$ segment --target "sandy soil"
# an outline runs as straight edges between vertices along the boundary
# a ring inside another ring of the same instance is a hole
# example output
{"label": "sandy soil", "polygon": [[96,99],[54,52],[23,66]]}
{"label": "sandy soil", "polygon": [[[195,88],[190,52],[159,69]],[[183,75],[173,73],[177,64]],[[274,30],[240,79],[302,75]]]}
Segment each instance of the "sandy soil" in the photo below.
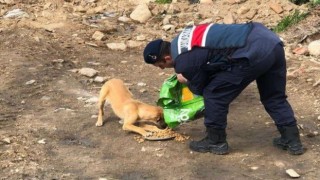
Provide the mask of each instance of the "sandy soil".
{"label": "sandy soil", "polygon": [[[303,156],[293,156],[272,146],[272,139],[279,135],[271,119],[261,105],[256,87],[252,84],[231,104],[227,132],[231,151],[229,155],[223,156],[191,152],[188,147],[188,141],[201,139],[204,135],[203,118],[177,127],[176,131],[191,137],[184,142],[170,141],[145,141],[139,144],[135,139],[136,134],[123,131],[117,117],[111,112],[110,107],[106,106],[105,126],[95,127],[97,108],[96,103],[89,101],[97,97],[102,83],[94,83],[91,79],[70,70],[88,67],[99,70],[99,76],[110,78],[117,77],[125,81],[136,98],[146,103],[155,104],[159,95],[159,89],[163,81],[174,73],[170,70],[162,71],[142,63],[142,47],[124,51],[112,51],[105,47],[94,47],[80,42],[72,36],[76,29],[79,37],[88,32],[94,32],[89,27],[82,25],[76,21],[72,23],[70,21],[61,28],[53,32],[33,26],[28,22],[16,20],[4,21],[0,23],[0,169],[1,179],[171,179],[286,179],[290,177],[284,172],[288,169],[294,169],[304,179],[312,180],[320,177],[319,165],[320,141],[318,134],[320,123],[319,119],[320,113],[319,86],[313,86],[314,81],[320,78],[320,64],[312,61],[302,61],[296,56],[288,57],[288,69],[300,70],[294,78],[288,78],[288,99],[295,110],[298,122],[301,126],[301,139],[308,151]],[[282,35],[287,36],[297,31],[293,29]],[[306,21],[300,24],[300,28],[306,27]],[[147,86],[138,86],[142,81]]]}

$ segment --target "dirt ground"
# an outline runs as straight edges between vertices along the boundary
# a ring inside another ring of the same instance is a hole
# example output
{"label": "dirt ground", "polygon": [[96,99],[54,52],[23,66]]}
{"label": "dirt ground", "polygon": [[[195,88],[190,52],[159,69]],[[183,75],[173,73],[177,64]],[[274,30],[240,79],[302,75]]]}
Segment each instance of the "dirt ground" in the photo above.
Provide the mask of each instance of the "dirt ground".
{"label": "dirt ground", "polygon": [[[94,32],[90,28],[74,21],[53,32],[30,25],[31,21],[9,20],[2,20],[0,27],[0,179],[7,179],[144,179],[185,179],[290,179],[285,170],[294,169],[304,179],[312,180],[319,179],[320,147],[320,139],[318,135],[320,123],[320,95],[319,86],[313,86],[314,82],[320,78],[320,63],[309,61],[307,57],[303,59],[293,54],[288,58],[288,70],[296,70],[297,75],[288,79],[288,98],[295,112],[301,128],[302,141],[307,149],[306,154],[299,156],[293,156],[272,146],[272,138],[279,136],[276,128],[260,102],[254,82],[231,104],[227,131],[229,144],[231,148],[230,154],[222,156],[205,153],[191,152],[188,147],[189,140],[200,140],[205,134],[202,118],[180,126],[174,130],[191,137],[183,142],[172,141],[145,141],[139,144],[135,139],[136,134],[123,131],[117,117],[110,111],[110,107],[106,105],[105,126],[95,127],[97,108],[95,100],[103,83],[94,82],[90,79],[71,70],[89,67],[99,71],[99,76],[110,78],[116,77],[124,80],[136,98],[146,103],[155,104],[159,95],[159,89],[163,81],[173,73],[172,69],[163,71],[144,64],[142,58],[142,47],[120,51],[112,51],[105,47],[94,47],[78,41],[72,36],[77,28],[78,37],[86,37],[85,32]],[[310,21],[306,20],[297,26],[303,29]],[[298,31],[292,30],[282,34],[287,37]],[[143,82],[146,86],[139,86]]]}

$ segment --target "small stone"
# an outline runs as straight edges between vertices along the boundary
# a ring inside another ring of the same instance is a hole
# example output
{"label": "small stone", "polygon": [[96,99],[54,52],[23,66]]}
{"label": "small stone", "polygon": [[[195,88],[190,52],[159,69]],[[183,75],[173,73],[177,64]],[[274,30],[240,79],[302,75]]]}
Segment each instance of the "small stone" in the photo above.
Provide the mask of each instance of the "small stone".
{"label": "small stone", "polygon": [[145,147],[142,147],[141,150],[143,152],[145,152],[146,151]]}
{"label": "small stone", "polygon": [[102,64],[98,62],[88,62],[86,63],[94,66],[100,66]]}
{"label": "small stone", "polygon": [[88,99],[84,102],[89,103],[97,103],[98,101],[98,97],[92,97]]}
{"label": "small stone", "polygon": [[98,115],[92,115],[91,118],[94,119],[98,118]]}
{"label": "small stone", "polygon": [[33,84],[37,81],[35,80],[31,80],[29,81],[28,81],[24,84],[29,85]]}
{"label": "small stone", "polygon": [[40,144],[46,144],[46,139],[42,139],[37,142]]}
{"label": "small stone", "polygon": [[100,47],[96,44],[91,42],[85,42],[85,44],[93,47]]}
{"label": "small stone", "polygon": [[140,82],[136,85],[141,86],[146,86],[146,83]]}
{"label": "small stone", "polygon": [[175,29],[175,26],[170,24],[166,25],[165,25],[161,28],[166,31],[173,30]]}
{"label": "small stone", "polygon": [[107,47],[110,49],[115,50],[124,50],[122,51],[126,50],[127,47],[126,44],[122,43],[107,43]]}
{"label": "small stone", "polygon": [[138,91],[142,93],[144,93],[148,91],[146,89],[142,89]]}
{"label": "small stone", "polygon": [[285,166],[285,164],[284,163],[280,161],[277,161],[273,164],[276,164],[274,165],[280,168],[284,168]]}
{"label": "small stone", "polygon": [[307,55],[309,52],[307,48],[305,47],[297,47],[299,48],[295,48],[293,51],[294,54],[303,55]]}
{"label": "small stone", "polygon": [[107,78],[105,77],[97,76],[94,78],[94,82],[102,83],[105,82]]}
{"label": "small stone", "polygon": [[12,143],[10,142],[12,141],[8,138],[4,138],[2,141],[8,144]]}
{"label": "small stone", "polygon": [[52,60],[52,62],[57,63],[63,63],[65,61],[62,59],[54,59],[56,60]]}
{"label": "small stone", "polygon": [[137,41],[142,41],[146,40],[146,37],[143,35],[138,35],[136,38]]}
{"label": "small stone", "polygon": [[94,69],[90,68],[81,68],[79,71],[80,74],[88,77],[92,77],[94,76],[99,72]]}
{"label": "small stone", "polygon": [[252,166],[254,167],[250,167],[250,169],[255,170],[256,170],[260,167]]}
{"label": "small stone", "polygon": [[122,16],[118,18],[118,21],[123,22],[129,22],[132,20],[130,18],[125,16]]}
{"label": "small stone", "polygon": [[301,176],[296,172],[296,171],[292,169],[288,169],[287,171],[286,169],[286,172],[289,176],[293,178],[297,178]]}
{"label": "small stone", "polygon": [[99,41],[105,40],[105,34],[103,32],[99,31],[95,31],[93,35],[92,36],[93,39]]}
{"label": "small stone", "polygon": [[269,5],[272,10],[278,14],[282,13],[283,11],[283,9],[281,5],[277,3],[270,3]]}

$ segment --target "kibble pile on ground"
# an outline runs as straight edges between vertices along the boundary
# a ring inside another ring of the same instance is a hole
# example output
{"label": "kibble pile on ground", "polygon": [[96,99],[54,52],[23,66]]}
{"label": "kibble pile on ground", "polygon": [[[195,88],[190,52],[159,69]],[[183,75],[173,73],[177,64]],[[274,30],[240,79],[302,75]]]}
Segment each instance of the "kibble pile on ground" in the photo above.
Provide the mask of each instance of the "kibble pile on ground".
{"label": "kibble pile on ground", "polygon": [[[179,133],[169,128],[167,128],[163,130],[158,132],[153,132],[152,136],[148,138],[156,140],[156,139],[163,140],[161,139],[168,140],[167,138],[172,139],[175,141],[180,142],[184,142],[190,138],[189,136],[182,134]],[[145,138],[141,137],[142,136],[135,135],[134,138],[137,142],[141,143],[145,141]],[[169,138],[172,137],[174,138]]]}

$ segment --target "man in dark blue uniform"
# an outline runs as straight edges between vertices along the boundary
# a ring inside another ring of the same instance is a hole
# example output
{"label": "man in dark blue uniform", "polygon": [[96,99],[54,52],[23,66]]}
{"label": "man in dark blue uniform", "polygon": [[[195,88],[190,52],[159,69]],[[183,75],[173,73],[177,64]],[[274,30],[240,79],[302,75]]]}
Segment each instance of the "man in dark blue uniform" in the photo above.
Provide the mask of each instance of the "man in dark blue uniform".
{"label": "man in dark blue uniform", "polygon": [[188,26],[175,38],[170,42],[165,41],[158,39],[151,42],[145,47],[143,54],[145,62],[153,65],[162,69],[167,68],[174,68],[179,81],[187,84],[190,90],[195,94],[204,96],[205,112],[205,117],[204,122],[207,132],[206,137],[199,141],[191,141],[189,146],[191,150],[199,152],[210,152],[216,154],[227,154],[229,149],[226,137],[227,116],[230,104],[252,81],[256,80],[260,95],[260,99],[266,110],[274,121],[281,135],[280,137],[274,139],[273,144],[282,149],[288,150],[288,152],[295,155],[299,155],[304,153],[304,149],[300,141],[299,132],[293,110],[286,99],[286,61],[282,42],[279,37],[260,23],[248,23],[244,24],[234,24],[230,25],[220,24],[207,24],[195,26]]}

